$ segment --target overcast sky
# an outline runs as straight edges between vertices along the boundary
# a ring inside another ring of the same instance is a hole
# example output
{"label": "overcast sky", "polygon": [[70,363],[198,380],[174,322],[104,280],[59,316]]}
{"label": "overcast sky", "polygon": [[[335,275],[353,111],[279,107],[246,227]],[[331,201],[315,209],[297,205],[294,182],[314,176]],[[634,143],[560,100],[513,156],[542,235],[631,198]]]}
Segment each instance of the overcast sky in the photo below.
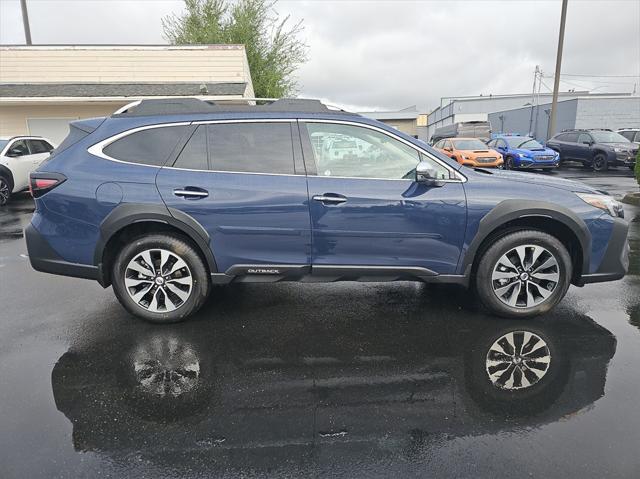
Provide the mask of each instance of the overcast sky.
{"label": "overcast sky", "polygon": [[[427,112],[439,104],[442,96],[531,92],[535,65],[540,65],[546,75],[553,75],[561,5],[560,1],[326,1],[279,0],[277,10],[280,15],[291,15],[293,21],[304,20],[305,29],[301,37],[309,47],[309,60],[298,72],[300,96],[322,98],[340,105],[358,109],[398,109],[414,105]],[[563,63],[562,89],[593,89],[597,92],[631,92],[635,86],[640,92],[640,0],[614,1],[569,0]],[[28,0],[33,44],[114,44],[152,44],[167,43],[162,36],[161,17],[182,10],[183,2],[170,0]],[[19,0],[0,0],[0,43],[24,43]],[[552,88],[553,78],[545,78],[546,86]],[[590,78],[576,75],[603,75]]]}

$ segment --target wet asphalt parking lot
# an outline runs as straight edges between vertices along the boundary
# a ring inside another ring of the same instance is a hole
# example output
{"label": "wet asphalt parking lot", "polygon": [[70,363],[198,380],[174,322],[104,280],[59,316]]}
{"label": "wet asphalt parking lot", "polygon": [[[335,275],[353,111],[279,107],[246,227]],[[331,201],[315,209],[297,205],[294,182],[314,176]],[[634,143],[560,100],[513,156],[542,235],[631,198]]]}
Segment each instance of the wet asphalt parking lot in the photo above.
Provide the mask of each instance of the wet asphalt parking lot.
{"label": "wet asphalt parking lot", "polygon": [[[574,287],[551,314],[527,322],[488,317],[463,289],[414,283],[238,284],[215,289],[210,300],[191,322],[166,326],[147,324],[128,316],[110,291],[93,282],[36,273],[29,265],[22,230],[29,221],[34,203],[24,194],[0,211],[0,478],[109,477],[501,477],[640,477],[640,208],[624,206],[630,222],[631,265],[628,277],[616,282]],[[546,342],[546,373],[528,389],[504,390],[488,382],[487,358],[496,338],[521,330]],[[597,175],[576,168],[552,173],[578,179],[620,196],[638,187],[628,171],[619,170]]]}

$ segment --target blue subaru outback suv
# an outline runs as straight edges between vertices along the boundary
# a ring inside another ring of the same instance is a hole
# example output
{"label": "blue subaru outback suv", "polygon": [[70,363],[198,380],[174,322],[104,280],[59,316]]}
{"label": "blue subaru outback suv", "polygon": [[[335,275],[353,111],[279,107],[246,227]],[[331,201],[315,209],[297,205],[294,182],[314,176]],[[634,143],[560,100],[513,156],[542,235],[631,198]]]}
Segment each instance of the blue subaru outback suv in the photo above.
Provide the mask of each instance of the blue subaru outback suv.
{"label": "blue subaru outback suv", "polygon": [[332,110],[315,100],[281,100],[259,106],[210,104],[197,99],[139,101],[107,117],[72,122],[69,136],[30,178],[36,209],[25,233],[31,265],[38,271],[97,280],[104,287],[112,286],[120,302],[131,313],[154,322],[169,322],[183,320],[203,305],[213,283],[299,281],[307,282],[416,280],[472,286],[488,310],[503,316],[526,317],[546,312],[559,302],[570,286],[622,278],[628,265],[627,227],[620,204],[605,194],[580,183],[520,173],[466,169],[419,141],[381,123],[351,113]]}

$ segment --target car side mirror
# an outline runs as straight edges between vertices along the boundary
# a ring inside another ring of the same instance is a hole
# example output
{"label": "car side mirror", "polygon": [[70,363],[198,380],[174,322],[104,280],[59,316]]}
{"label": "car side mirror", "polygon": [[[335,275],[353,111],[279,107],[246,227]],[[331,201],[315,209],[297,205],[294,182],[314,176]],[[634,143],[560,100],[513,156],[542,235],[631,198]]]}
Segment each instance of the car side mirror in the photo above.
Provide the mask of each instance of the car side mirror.
{"label": "car side mirror", "polygon": [[444,147],[443,150],[448,152],[452,152],[452,148],[448,147]]}
{"label": "car side mirror", "polygon": [[416,168],[416,182],[431,186],[443,186],[444,184],[443,180],[438,178],[436,170],[432,168],[430,164],[426,162],[420,162]]}
{"label": "car side mirror", "polygon": [[11,157],[16,157],[21,156],[23,155],[23,151],[20,148],[16,147],[14,148],[9,149],[6,156]]}

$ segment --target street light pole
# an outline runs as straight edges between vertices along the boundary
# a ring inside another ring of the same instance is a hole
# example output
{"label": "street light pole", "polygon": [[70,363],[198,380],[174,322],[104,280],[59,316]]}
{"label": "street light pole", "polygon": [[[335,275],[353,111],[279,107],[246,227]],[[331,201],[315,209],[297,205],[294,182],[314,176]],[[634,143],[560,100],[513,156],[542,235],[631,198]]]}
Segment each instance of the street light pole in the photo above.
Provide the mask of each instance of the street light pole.
{"label": "street light pole", "polygon": [[548,127],[547,138],[549,138],[555,133],[556,127],[557,105],[561,67],[566,17],[568,0],[562,0],[561,18],[558,44],[556,62],[553,94],[551,110]]}
{"label": "street light pole", "polygon": [[32,45],[31,35],[29,23],[28,13],[27,9],[26,0],[20,0],[22,15],[23,24],[26,44],[28,45]]}

